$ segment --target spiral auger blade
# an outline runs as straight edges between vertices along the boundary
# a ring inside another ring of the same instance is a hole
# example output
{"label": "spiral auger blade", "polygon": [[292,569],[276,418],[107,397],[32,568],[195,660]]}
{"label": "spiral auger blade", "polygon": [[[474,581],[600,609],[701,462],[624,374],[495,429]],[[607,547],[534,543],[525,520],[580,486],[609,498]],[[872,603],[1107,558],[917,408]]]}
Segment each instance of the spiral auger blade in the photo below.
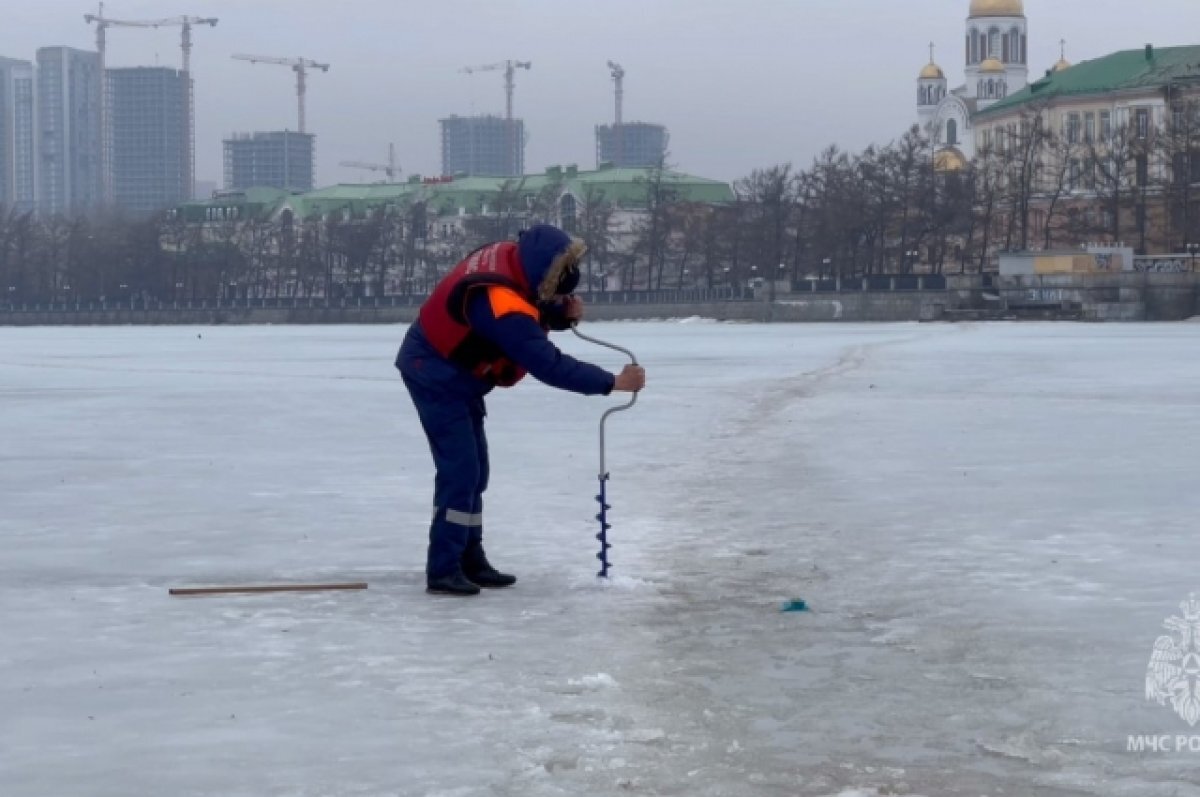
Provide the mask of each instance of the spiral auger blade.
{"label": "spiral auger blade", "polygon": [[607,473],[600,477],[600,493],[595,497],[600,506],[600,512],[595,516],[601,526],[596,538],[600,543],[600,550],[597,556],[601,563],[601,569],[597,575],[601,578],[608,578],[608,572],[611,567],[607,553],[612,546],[607,540],[607,533],[611,526],[607,521],[607,512],[611,507],[606,500],[606,489]]}

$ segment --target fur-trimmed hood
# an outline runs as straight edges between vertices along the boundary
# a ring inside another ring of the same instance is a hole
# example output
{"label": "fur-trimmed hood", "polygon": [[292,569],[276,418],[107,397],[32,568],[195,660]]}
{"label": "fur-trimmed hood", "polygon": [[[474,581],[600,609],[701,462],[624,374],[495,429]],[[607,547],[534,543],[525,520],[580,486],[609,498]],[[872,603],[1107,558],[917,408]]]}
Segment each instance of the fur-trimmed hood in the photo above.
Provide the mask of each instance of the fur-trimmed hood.
{"label": "fur-trimmed hood", "polygon": [[[573,238],[558,228],[544,224],[534,226],[522,233],[518,242],[518,251],[523,269],[535,299],[544,302],[553,298],[566,277],[566,282],[572,289],[578,281],[578,267],[587,249],[582,240]],[[573,268],[576,273],[574,281],[570,280],[569,273]]]}

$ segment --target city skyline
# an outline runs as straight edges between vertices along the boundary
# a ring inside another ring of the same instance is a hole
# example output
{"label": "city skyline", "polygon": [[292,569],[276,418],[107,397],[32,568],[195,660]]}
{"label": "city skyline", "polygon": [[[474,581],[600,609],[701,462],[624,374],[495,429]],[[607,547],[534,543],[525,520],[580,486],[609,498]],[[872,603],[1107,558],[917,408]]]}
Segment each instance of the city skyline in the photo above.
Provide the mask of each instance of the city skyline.
{"label": "city skyline", "polygon": [[[731,180],[774,162],[806,163],[830,142],[850,150],[896,138],[912,123],[911,98],[930,40],[944,44],[936,56],[955,83],[962,54],[944,45],[960,41],[968,0],[914,0],[904,3],[863,0],[851,11],[845,2],[765,0],[748,9],[710,0],[557,4],[544,0],[523,0],[500,5],[460,0],[424,7],[418,16],[392,4],[359,0],[352,14],[326,4],[264,0],[251,7],[226,0],[109,2],[106,16],[134,19],[196,14],[221,18],[219,26],[195,31],[197,179],[221,181],[223,140],[231,133],[295,129],[295,79],[287,70],[233,61],[233,52],[312,58],[332,65],[330,71],[309,76],[308,129],[317,136],[317,184],[374,181],[379,175],[338,166],[342,159],[385,162],[388,145],[394,141],[402,174],[440,172],[439,117],[504,112],[504,86],[498,73],[462,74],[462,67],[512,58],[529,59],[534,67],[517,75],[514,113],[528,129],[527,171],[537,172],[552,164],[588,166],[594,158],[594,125],[612,123],[612,83],[605,60],[618,60],[625,68],[625,120],[663,124],[671,130],[671,160],[690,173]],[[1188,43],[1186,31],[1200,29],[1200,8],[1186,0],[1155,0],[1155,13],[1130,15],[1127,4],[1100,0],[1027,0],[1031,75],[1039,74],[1059,59],[1061,38],[1073,63],[1122,49]],[[66,46],[93,51],[95,32],[82,18],[94,6],[55,1],[14,10],[0,37],[0,56],[33,61],[39,47]],[[108,30],[108,67],[180,66],[178,29]]]}

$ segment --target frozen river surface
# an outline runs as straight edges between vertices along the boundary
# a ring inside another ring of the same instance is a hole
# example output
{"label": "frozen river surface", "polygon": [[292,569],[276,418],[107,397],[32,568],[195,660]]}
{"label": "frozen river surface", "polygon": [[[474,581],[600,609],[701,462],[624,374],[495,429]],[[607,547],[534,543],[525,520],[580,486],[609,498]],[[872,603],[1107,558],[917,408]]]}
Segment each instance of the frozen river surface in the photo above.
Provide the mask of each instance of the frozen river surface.
{"label": "frozen river surface", "polygon": [[[596,420],[613,399],[584,399],[530,384],[489,399],[493,479],[486,515],[491,558],[522,578],[516,589],[460,600],[425,596],[422,571],[433,471],[416,417],[390,362],[404,330],[394,327],[0,329],[0,796],[38,797],[422,795],[428,797],[583,795],[835,795],[1197,797],[1200,752],[1130,752],[1129,736],[1200,734],[1171,709],[1145,700],[1146,665],[1164,622],[1200,584],[1200,325],[779,326],[651,323],[590,325],[591,332],[635,349],[651,382],[638,406],[610,422],[613,581],[595,580]],[[170,599],[170,585],[366,579],[367,592]],[[620,358],[566,337],[562,346],[616,369]],[[812,612],[780,613],[780,602],[803,598]]]}

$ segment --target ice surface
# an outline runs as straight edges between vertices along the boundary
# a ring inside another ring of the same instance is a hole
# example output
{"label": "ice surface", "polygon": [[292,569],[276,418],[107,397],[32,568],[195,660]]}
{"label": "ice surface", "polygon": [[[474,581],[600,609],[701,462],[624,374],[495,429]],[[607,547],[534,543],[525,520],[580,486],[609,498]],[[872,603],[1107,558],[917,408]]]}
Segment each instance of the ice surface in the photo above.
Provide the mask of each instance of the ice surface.
{"label": "ice surface", "polygon": [[[1126,752],[1128,735],[1194,733],[1169,710],[1144,701],[1144,671],[1162,622],[1200,582],[1196,440],[1200,431],[1200,328],[1195,325],[739,325],[674,322],[591,324],[590,332],[632,348],[647,367],[650,386],[635,409],[610,421],[613,582],[595,581],[596,421],[613,399],[584,399],[527,384],[489,399],[494,475],[486,514],[491,558],[522,577],[517,588],[466,600],[426,597],[421,574],[432,483],[429,453],[391,361],[401,327],[0,328],[0,794],[4,797],[475,795],[963,795],[1195,797],[1200,756]],[[165,594],[172,585],[366,579],[368,592],[177,599]],[[620,356],[562,335],[563,347],[617,368]],[[780,614],[780,602],[803,597],[811,613]]]}

